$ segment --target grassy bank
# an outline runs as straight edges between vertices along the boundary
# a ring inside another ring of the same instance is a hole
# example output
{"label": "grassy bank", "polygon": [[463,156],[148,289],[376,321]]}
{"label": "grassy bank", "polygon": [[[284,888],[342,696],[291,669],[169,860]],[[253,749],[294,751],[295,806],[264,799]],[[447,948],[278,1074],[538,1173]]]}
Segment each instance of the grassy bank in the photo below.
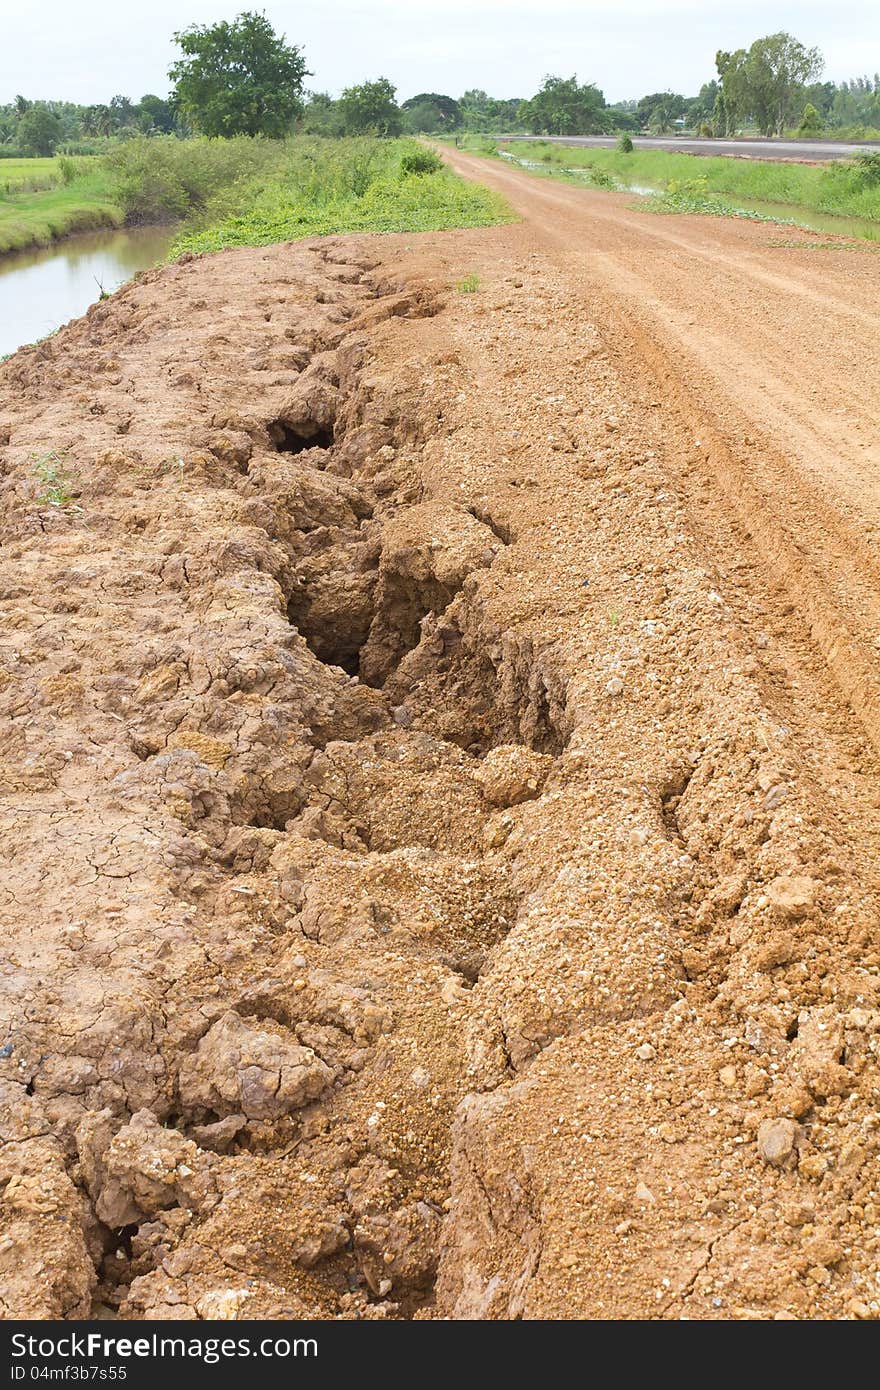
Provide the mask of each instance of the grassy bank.
{"label": "grassy bank", "polygon": [[282,142],[240,137],[232,140],[130,141],[105,162],[113,177],[116,200],[128,222],[181,219],[184,223],[171,255],[241,246],[255,246],[331,233],[413,231],[489,225],[512,219],[513,214],[500,195],[462,179],[446,168],[432,151],[410,139],[292,137]]}
{"label": "grassy bank", "polygon": [[[0,182],[0,253],[48,244],[72,233],[123,224],[123,215],[115,199],[107,170],[96,168],[82,174],[69,184],[58,183],[47,188],[26,188],[6,193]],[[44,161],[22,161],[22,163],[44,163]],[[33,174],[29,180],[21,179],[25,185],[34,178]],[[0,179],[6,172],[0,167]]]}
{"label": "grassy bank", "polygon": [[11,160],[0,163],[0,253],[48,243],[74,232],[112,226],[181,221],[183,225],[172,252],[217,250],[227,246],[257,245],[337,232],[415,231],[489,225],[513,218],[501,196],[454,176],[427,148],[407,139],[295,137],[281,142],[241,137],[229,140],[130,140],[99,160]]}
{"label": "grassy bank", "polygon": [[129,222],[161,217],[185,219],[171,253],[215,251],[225,247],[259,245],[330,233],[412,231],[490,225],[513,218],[502,197],[456,176],[430,150],[410,139],[292,137],[284,142],[242,138],[224,141],[133,141],[121,147],[108,162],[116,180],[116,196]]}
{"label": "grassy bank", "polygon": [[566,169],[577,169],[593,175],[592,181],[601,184],[603,174],[611,185],[647,185],[672,193],[698,180],[709,202],[716,195],[781,204],[820,213],[880,221],[880,167],[848,161],[822,166],[720,157],[708,157],[653,150],[638,150],[628,154],[615,150],[556,145],[545,141],[518,141],[513,144],[499,146],[520,158],[534,161],[551,173]]}

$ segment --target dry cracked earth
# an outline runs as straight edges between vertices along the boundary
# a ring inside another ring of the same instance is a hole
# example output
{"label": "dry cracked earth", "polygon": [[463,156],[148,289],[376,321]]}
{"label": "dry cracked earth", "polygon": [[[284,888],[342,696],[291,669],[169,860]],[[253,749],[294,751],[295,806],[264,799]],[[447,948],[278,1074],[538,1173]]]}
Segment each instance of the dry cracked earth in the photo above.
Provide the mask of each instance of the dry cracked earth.
{"label": "dry cracked earth", "polygon": [[[715,462],[658,399],[641,401],[628,375],[639,360],[594,294],[550,254],[528,222],[508,228],[422,237],[347,238],[224,253],[147,273],[43,345],[17,353],[0,371],[2,813],[2,1105],[0,1278],[6,1318],[873,1318],[878,1312],[879,989],[876,750],[778,581],[747,588],[713,542],[690,475]],[[454,285],[477,269],[482,288],[465,296]]]}

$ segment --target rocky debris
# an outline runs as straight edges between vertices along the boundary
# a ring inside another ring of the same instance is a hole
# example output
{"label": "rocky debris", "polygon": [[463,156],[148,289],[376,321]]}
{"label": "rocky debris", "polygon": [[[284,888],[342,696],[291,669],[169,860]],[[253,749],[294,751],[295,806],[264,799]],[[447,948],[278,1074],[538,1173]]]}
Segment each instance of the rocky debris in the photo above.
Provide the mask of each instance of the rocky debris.
{"label": "rocky debris", "polygon": [[758,1129],[757,1142],[761,1156],[767,1164],[779,1168],[793,1166],[797,1159],[796,1146],[800,1127],[790,1119],[778,1117],[762,1121]]}
{"label": "rocky debris", "polygon": [[217,1197],[210,1162],[193,1141],[161,1125],[151,1111],[141,1110],[133,1115],[131,1121],[112,1134],[112,1113],[105,1111],[89,1116],[80,1126],[77,1137],[84,1179],[99,1219],[112,1229],[135,1225],[167,1208],[180,1207],[199,1211]]}
{"label": "rocky debris", "polygon": [[792,920],[797,920],[808,915],[813,910],[818,886],[813,879],[802,875],[779,875],[767,887],[767,897],[773,910],[781,917]]}
{"label": "rocky debris", "polygon": [[482,761],[477,775],[487,800],[494,806],[504,808],[515,806],[539,796],[555,761],[547,755],[542,755],[520,745],[501,745],[490,750]]}
{"label": "rocky debris", "polygon": [[180,1064],[179,1089],[181,1102],[189,1113],[214,1113],[221,1117],[241,1113],[249,1119],[263,1119],[283,1115],[318,1098],[334,1080],[334,1072],[310,1048],[301,1046],[280,1026],[270,1023],[260,1029],[230,1010],[212,1026],[200,1041],[196,1050]]}
{"label": "rocky debris", "polygon": [[35,1139],[22,1143],[7,1143],[0,1147],[0,1218],[2,1225],[0,1249],[0,1310],[4,1318],[48,1319],[89,1317],[96,1280],[95,1264],[100,1257],[100,1238],[87,1205],[66,1171],[63,1156],[49,1139]]}
{"label": "rocky debris", "polygon": [[423,1291],[430,1287],[436,1270],[440,1215],[423,1202],[416,1202],[391,1213],[379,1213],[362,1218],[354,1228],[353,1237],[357,1257],[371,1291],[384,1297],[400,1284],[408,1291]]}

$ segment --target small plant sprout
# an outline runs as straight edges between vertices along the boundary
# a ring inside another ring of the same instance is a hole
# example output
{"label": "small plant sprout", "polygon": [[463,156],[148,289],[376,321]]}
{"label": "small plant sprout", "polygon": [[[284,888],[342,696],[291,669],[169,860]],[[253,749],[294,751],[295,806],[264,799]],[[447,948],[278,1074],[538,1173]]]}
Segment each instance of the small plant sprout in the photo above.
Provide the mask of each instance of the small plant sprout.
{"label": "small plant sprout", "polygon": [[616,628],[619,624],[619,616],[617,612],[612,609],[609,613],[609,623],[612,628]]}
{"label": "small plant sprout", "polygon": [[471,273],[458,282],[457,289],[460,294],[472,294],[477,292],[480,287],[480,279],[476,274]]}
{"label": "small plant sprout", "polygon": [[50,453],[34,459],[33,470],[43,489],[36,499],[41,506],[50,506],[60,510],[69,510],[73,512],[81,512],[83,508],[73,505],[73,499],[76,494],[71,490],[71,478],[65,470],[63,459],[56,453]]}

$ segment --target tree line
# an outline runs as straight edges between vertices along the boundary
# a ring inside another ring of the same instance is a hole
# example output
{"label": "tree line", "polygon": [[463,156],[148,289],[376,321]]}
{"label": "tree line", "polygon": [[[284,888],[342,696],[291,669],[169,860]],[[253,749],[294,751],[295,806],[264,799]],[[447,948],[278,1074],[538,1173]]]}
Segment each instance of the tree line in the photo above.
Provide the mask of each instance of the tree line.
{"label": "tree line", "polygon": [[82,106],[67,102],[17,100],[0,108],[0,154],[49,155],[61,150],[72,153],[96,153],[108,143],[138,137],[263,135],[277,138],[293,132],[332,136],[373,132],[380,135],[526,131],[533,134],[568,135],[646,131],[659,134],[685,127],[706,136],[729,136],[745,128],[768,136],[795,129],[807,135],[841,130],[880,131],[880,74],[840,83],[819,81],[825,61],[785,31],[756,40],[750,48],[716,53],[716,73],[692,98],[669,91],[651,93],[637,100],[608,104],[597,84],[549,74],[533,97],[494,98],[475,88],[457,98],[428,91],[398,104],[395,87],[385,76],[346,88],[338,97],[305,88],[310,74],[302,48],[277,35],[264,15],[245,11],[232,20],[212,25],[194,25],[174,35],[182,56],[170,68],[171,91],[165,98],[149,93],[136,102],[120,94],[105,104]]}

